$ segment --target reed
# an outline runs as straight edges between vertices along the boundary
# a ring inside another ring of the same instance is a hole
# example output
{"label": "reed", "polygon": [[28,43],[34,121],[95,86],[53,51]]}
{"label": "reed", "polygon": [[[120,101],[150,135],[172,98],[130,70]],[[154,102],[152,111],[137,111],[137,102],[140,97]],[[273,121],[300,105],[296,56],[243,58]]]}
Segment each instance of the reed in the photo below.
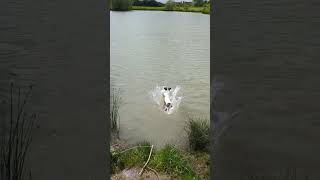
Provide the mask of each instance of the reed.
{"label": "reed", "polygon": [[188,137],[189,147],[191,150],[196,151],[201,151],[208,152],[209,150],[209,141],[210,143],[209,135],[210,131],[209,133],[210,128],[208,120],[204,118],[196,117],[189,117],[188,122],[187,120],[187,125],[185,129]]}
{"label": "reed", "polygon": [[111,94],[110,100],[111,98],[110,109],[110,114],[111,130],[114,135],[116,135],[117,138],[119,138],[120,126],[120,116],[119,111],[122,99],[121,98],[121,94],[119,89],[112,88]]}
{"label": "reed", "polygon": [[[27,175],[26,171],[25,162],[30,145],[32,141],[32,131],[34,127],[36,120],[35,113],[29,116],[25,109],[27,102],[32,90],[32,86],[31,85],[23,100],[21,100],[21,88],[18,89],[18,95],[17,104],[14,103],[13,96],[13,85],[11,82],[10,91],[10,114],[8,122],[5,121],[8,119],[3,119],[5,127],[2,127],[0,136],[0,180],[19,180],[26,179],[26,175],[32,180],[30,169]],[[16,112],[14,107],[16,104]]]}

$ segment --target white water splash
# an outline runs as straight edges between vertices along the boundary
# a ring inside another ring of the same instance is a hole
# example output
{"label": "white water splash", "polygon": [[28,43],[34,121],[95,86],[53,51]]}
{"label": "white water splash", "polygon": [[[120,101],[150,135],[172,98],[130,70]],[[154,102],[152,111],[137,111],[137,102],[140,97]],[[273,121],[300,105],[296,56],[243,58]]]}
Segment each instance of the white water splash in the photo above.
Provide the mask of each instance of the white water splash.
{"label": "white water splash", "polygon": [[156,86],[154,90],[151,91],[151,96],[153,100],[159,107],[161,111],[167,114],[171,114],[176,111],[177,111],[181,102],[182,98],[183,97],[178,97],[177,94],[181,88],[180,86],[176,86],[174,90],[171,90],[170,95],[170,97],[169,97],[172,103],[172,107],[167,111],[164,110],[164,101],[163,97],[161,93],[161,90],[166,86]]}

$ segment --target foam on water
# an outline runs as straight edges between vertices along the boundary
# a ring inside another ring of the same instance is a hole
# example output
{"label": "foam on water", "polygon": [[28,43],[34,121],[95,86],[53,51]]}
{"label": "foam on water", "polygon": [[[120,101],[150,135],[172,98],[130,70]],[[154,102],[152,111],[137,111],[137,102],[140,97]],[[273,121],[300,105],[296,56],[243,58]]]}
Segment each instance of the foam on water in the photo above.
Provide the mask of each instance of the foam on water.
{"label": "foam on water", "polygon": [[174,90],[170,93],[170,99],[172,103],[172,107],[167,111],[165,111],[163,107],[164,107],[164,101],[163,97],[161,93],[161,90],[166,86],[156,86],[151,92],[151,96],[153,100],[158,106],[161,111],[167,114],[171,114],[176,111],[177,111],[181,102],[182,98],[181,96],[177,96],[177,94],[181,88],[180,86],[176,86]]}

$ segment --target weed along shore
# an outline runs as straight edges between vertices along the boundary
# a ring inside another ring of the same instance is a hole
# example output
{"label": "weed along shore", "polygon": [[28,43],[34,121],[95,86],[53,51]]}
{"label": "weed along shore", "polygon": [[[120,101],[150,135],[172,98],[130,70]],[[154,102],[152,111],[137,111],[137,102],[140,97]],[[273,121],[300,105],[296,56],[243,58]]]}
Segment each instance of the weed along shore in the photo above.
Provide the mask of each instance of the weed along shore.
{"label": "weed along shore", "polygon": [[187,12],[193,12],[206,14],[210,14],[210,8],[200,7],[190,6],[192,7],[175,7],[171,10],[169,10],[164,7],[158,7],[142,6],[132,6],[132,10],[136,10],[157,11],[170,11]]}
{"label": "weed along shore", "polygon": [[186,119],[185,133],[186,133],[188,140],[188,144],[187,148],[182,148],[172,144],[166,144],[163,148],[158,148],[150,142],[146,141],[134,144],[129,143],[119,137],[120,125],[119,109],[121,108],[121,104],[123,103],[119,97],[120,94],[113,89],[111,93],[110,118],[112,129],[112,137],[110,150],[111,164],[112,180],[121,179],[191,179],[209,179],[209,163],[210,159],[209,154],[209,122],[207,119],[193,116]]}
{"label": "weed along shore", "polygon": [[210,14],[210,1],[199,0],[195,0],[192,2],[176,2],[172,0],[168,0],[165,4],[158,2],[154,0],[111,0],[110,3],[111,10],[116,11],[124,11],[135,10],[156,11],[169,11],[190,12],[194,12],[206,14]]}

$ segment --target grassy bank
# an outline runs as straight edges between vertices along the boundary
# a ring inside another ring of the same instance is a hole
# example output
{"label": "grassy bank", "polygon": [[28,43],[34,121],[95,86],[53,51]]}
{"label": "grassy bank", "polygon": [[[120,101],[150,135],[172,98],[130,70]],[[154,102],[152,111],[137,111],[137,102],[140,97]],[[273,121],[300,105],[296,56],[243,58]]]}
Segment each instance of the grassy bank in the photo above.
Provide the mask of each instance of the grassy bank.
{"label": "grassy bank", "polygon": [[132,6],[132,10],[149,10],[162,11],[166,11],[165,7],[164,6],[160,7],[156,7],[144,6]]}
{"label": "grassy bank", "polygon": [[113,173],[113,179],[125,179],[124,174],[132,174],[130,175],[142,179],[144,178],[138,174],[142,171],[152,176],[153,173],[154,178],[158,177],[174,179],[209,179],[209,125],[207,120],[205,119],[191,117],[187,122],[186,127],[186,131],[189,143],[189,148],[185,150],[180,149],[173,145],[167,144],[162,149],[158,149],[148,142],[144,142],[131,146],[124,143],[120,145],[119,141],[113,143],[111,147],[111,169]]}
{"label": "grassy bank", "polygon": [[161,7],[157,7],[141,6],[133,6],[132,5],[131,10],[137,10],[154,11],[170,11],[187,12],[193,12],[197,13],[210,14],[210,7],[194,7],[196,6],[188,7],[175,7],[171,10],[165,9],[167,8],[163,6]]}
{"label": "grassy bank", "polygon": [[132,6],[132,10],[143,10],[160,11],[172,11],[189,12],[196,12],[200,13],[209,14],[210,12],[210,8],[204,7],[197,7],[193,6],[187,7],[173,7],[173,9],[171,10],[166,9],[166,7],[162,6],[164,7],[157,7],[141,6]]}
{"label": "grassy bank", "polygon": [[[147,172],[151,170],[157,174],[156,176],[165,176],[169,178],[178,179],[208,179],[209,175],[209,154],[202,152],[190,152],[181,150],[175,146],[167,144],[164,148],[159,150],[155,149],[151,152],[151,156],[147,165],[145,169]],[[150,153],[152,147],[150,143],[145,143],[129,148],[120,150],[120,149],[112,151],[111,160],[112,158],[112,168],[113,174],[117,174],[118,178],[122,176],[124,178],[121,171],[125,169],[138,169],[139,173],[148,160]],[[137,173],[136,176],[140,176]]]}
{"label": "grassy bank", "polygon": [[192,12],[197,12],[205,14],[210,14],[210,3],[200,2],[194,4],[189,2],[175,2],[172,0],[168,0],[165,4],[152,0],[145,0],[141,1],[137,0],[111,0],[110,3],[111,10],[118,11],[140,10],[144,10],[169,11]]}

